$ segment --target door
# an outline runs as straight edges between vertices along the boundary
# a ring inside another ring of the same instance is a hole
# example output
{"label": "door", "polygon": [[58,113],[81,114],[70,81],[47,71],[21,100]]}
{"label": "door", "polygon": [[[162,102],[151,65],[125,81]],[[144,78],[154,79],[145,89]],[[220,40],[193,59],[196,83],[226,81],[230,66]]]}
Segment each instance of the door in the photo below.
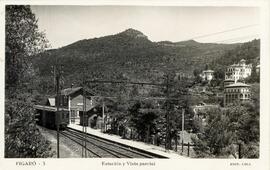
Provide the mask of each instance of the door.
{"label": "door", "polygon": [[76,119],[77,115],[75,114],[77,114],[77,110],[71,109],[70,112],[70,124],[75,124]]}

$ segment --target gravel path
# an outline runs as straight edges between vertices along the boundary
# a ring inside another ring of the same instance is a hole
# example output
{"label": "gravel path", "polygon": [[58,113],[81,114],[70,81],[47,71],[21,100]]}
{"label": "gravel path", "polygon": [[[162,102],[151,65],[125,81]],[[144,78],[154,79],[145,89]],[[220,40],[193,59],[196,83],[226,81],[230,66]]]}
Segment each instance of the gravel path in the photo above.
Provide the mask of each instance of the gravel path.
{"label": "gravel path", "polygon": [[[60,143],[59,148],[60,152],[60,158],[81,158],[81,147],[76,144],[68,139],[60,135]],[[54,153],[53,158],[56,158],[57,156],[57,134],[55,130],[51,130],[43,127],[39,127],[40,130],[42,134],[47,140],[51,142],[51,146],[52,150]]]}

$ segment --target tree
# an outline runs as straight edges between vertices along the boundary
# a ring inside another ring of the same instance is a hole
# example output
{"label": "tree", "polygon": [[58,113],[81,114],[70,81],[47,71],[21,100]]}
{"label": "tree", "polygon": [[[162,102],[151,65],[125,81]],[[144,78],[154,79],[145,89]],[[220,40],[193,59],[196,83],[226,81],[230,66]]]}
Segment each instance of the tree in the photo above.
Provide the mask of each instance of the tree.
{"label": "tree", "polygon": [[198,139],[193,139],[193,141],[196,146],[194,149],[197,153],[197,155],[202,156],[203,156],[207,153],[210,155],[214,155],[218,156],[223,155],[229,153],[224,152],[226,147],[230,145],[233,137],[231,133],[227,131],[226,126],[229,122],[228,118],[225,115],[221,114],[220,115],[221,111],[220,109],[211,109],[213,110],[209,110],[208,115],[206,128],[205,126],[204,131],[201,135],[198,135]]}
{"label": "tree", "polygon": [[26,71],[31,67],[30,56],[31,56],[40,52],[46,48],[48,44],[44,33],[38,30],[37,21],[29,6],[9,5],[6,8],[6,44],[5,48],[6,62],[6,88],[18,85],[19,81],[23,81],[25,75],[27,75]]}
{"label": "tree", "polygon": [[258,109],[256,107],[253,103],[248,102],[246,103],[235,103],[224,109],[218,108],[213,108],[208,110],[207,115],[206,126],[204,127],[204,131],[197,135],[197,138],[192,138],[195,145],[194,149],[196,152],[198,157],[228,157],[230,154],[237,158],[237,149],[239,143],[243,147],[242,151],[242,155],[247,158],[258,158],[259,154],[259,115]]}
{"label": "tree", "polygon": [[200,76],[198,75],[202,72],[200,70],[196,68],[196,69],[193,70],[193,73],[194,77]]}
{"label": "tree", "polygon": [[200,70],[196,68],[196,69],[193,70],[193,74],[195,78],[194,82],[197,83],[201,83],[202,82],[202,78],[200,76],[201,70]]}
{"label": "tree", "polygon": [[35,123],[35,117],[33,107],[33,99],[34,97],[32,93],[33,87],[31,83],[31,79],[35,79],[30,57],[42,51],[47,45],[44,33],[43,33],[38,30],[37,21],[29,6],[7,5],[6,8],[6,44],[5,48],[6,68],[6,85],[5,89],[6,94],[5,103],[5,157],[47,157],[51,156],[49,144],[40,133]]}
{"label": "tree", "polygon": [[[166,86],[163,90],[163,95],[167,97],[163,105],[163,109],[165,110],[166,126],[166,146],[164,146],[168,149],[172,149],[171,142],[172,140],[175,136],[176,132],[180,129],[182,121],[181,120],[181,110],[182,108],[186,110],[188,109],[189,101],[190,96],[188,94],[188,87],[192,87],[192,80],[186,77],[181,77],[181,79],[179,80],[175,79],[175,75],[176,75],[174,71],[169,71],[164,78],[164,83]],[[171,133],[173,128],[175,133]]]}
{"label": "tree", "polygon": [[252,67],[251,75],[244,80],[248,83],[259,83],[260,81],[260,73],[256,71],[256,65]]}
{"label": "tree", "polygon": [[204,69],[207,70],[209,69],[209,65],[207,64],[206,64]]}
{"label": "tree", "polygon": [[[136,101],[134,105],[133,105],[129,108],[129,112],[131,117],[130,119],[131,125],[135,128],[138,133],[139,137],[140,140],[147,139],[149,140],[150,139],[146,137],[148,137],[156,131],[155,120],[156,119],[158,118],[158,111],[155,107],[153,103],[148,101],[140,102],[142,101]],[[145,141],[148,142],[150,141]]]}
{"label": "tree", "polygon": [[211,84],[213,84],[213,86],[221,86],[223,82],[225,75],[225,71],[224,71],[225,69],[221,67],[220,67],[216,69],[214,73],[214,80],[211,81]]}

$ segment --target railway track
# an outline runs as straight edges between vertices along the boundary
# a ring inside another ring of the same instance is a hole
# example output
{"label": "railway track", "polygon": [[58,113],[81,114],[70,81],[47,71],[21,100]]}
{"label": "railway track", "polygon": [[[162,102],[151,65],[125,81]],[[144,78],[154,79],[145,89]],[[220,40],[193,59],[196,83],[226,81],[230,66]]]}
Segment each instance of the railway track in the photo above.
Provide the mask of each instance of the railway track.
{"label": "railway track", "polygon": [[132,147],[112,141],[96,136],[90,134],[86,134],[80,131],[69,128],[68,128],[64,131],[59,132],[62,136],[67,138],[74,142],[78,145],[85,148],[87,157],[100,158],[166,158],[166,157],[149,152],[136,148]]}

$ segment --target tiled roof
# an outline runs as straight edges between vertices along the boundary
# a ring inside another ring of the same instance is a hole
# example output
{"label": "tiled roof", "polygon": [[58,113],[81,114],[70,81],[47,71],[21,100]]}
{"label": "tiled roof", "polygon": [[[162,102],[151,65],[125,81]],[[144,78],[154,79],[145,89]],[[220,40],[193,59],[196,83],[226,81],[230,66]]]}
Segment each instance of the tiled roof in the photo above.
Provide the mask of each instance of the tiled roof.
{"label": "tiled roof", "polygon": [[[68,88],[61,90],[61,95],[69,96],[73,94],[82,89],[84,88],[82,87],[71,87],[73,88]],[[89,95],[87,96],[92,95],[94,96],[96,94],[94,92],[87,90],[85,90],[86,95]]]}
{"label": "tiled roof", "polygon": [[235,84],[231,84],[227,86],[225,86],[225,88],[236,87],[249,87],[251,86],[243,83],[233,83]]}
{"label": "tiled roof", "polygon": [[76,92],[81,89],[83,88],[81,87],[75,87],[73,88],[68,88],[61,90],[61,95],[67,95],[67,96],[72,94]]}
{"label": "tiled roof", "polygon": [[55,106],[55,98],[48,98],[49,106]]}
{"label": "tiled roof", "polygon": [[[55,107],[49,106],[37,105],[32,106],[35,108],[33,109],[48,111],[52,112],[56,112],[57,110],[57,108]],[[68,109],[64,108],[59,108],[59,111],[70,111]]]}

